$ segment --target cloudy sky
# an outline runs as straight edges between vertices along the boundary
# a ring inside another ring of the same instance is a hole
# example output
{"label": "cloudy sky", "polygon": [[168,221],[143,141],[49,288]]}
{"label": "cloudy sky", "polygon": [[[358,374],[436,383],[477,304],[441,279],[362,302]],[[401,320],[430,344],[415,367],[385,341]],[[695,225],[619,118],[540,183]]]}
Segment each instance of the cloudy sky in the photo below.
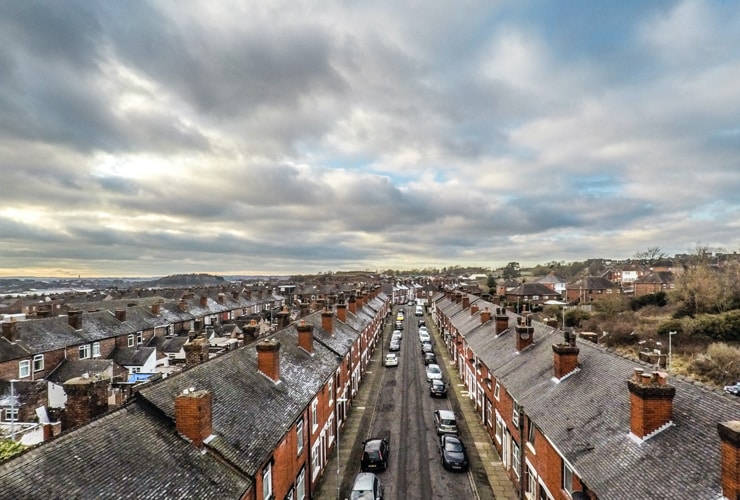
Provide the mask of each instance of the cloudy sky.
{"label": "cloudy sky", "polygon": [[0,275],[85,276],[155,276],[190,272],[281,274],[357,269],[380,270],[468,265],[499,266],[511,261],[532,264],[602,257],[626,258],[656,245],[669,254],[690,252],[699,245],[726,252],[740,250],[740,2],[730,1],[406,1],[118,1],[0,2]]}

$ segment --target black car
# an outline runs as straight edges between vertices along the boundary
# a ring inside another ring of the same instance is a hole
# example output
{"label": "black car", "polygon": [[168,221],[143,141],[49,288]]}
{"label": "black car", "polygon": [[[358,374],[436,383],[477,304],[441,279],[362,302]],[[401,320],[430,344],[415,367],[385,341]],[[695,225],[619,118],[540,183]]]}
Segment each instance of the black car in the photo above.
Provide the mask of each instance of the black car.
{"label": "black car", "polygon": [[432,364],[437,364],[436,356],[433,352],[423,353],[423,360],[425,365]]}
{"label": "black car", "polygon": [[383,496],[383,489],[379,479],[374,473],[362,472],[356,476],[350,496],[350,500],[382,500]]}
{"label": "black car", "polygon": [[463,471],[468,470],[468,458],[465,446],[457,435],[451,434],[441,434],[439,442],[439,448],[443,467],[448,470]]}
{"label": "black car", "polygon": [[443,398],[447,396],[446,383],[441,380],[435,379],[430,382],[429,392],[431,397],[441,397]]}
{"label": "black car", "polygon": [[384,471],[387,467],[389,446],[387,440],[380,438],[371,438],[363,443],[364,447],[361,462],[361,469],[363,472],[378,471]]}
{"label": "black car", "polygon": [[426,324],[425,320],[421,319],[419,320],[418,321],[418,327],[426,326]]}

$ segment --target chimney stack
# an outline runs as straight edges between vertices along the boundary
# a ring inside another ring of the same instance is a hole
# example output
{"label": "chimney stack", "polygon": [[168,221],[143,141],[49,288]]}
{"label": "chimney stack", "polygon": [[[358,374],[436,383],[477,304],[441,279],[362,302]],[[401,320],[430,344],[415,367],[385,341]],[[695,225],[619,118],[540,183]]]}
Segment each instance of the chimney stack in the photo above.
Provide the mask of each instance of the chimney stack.
{"label": "chimney stack", "polygon": [[298,342],[299,346],[309,353],[313,353],[313,325],[309,324],[306,324],[305,320],[301,320],[300,324],[296,326],[298,333]]}
{"label": "chimney stack", "polygon": [[201,295],[200,300],[200,306],[203,307],[207,307],[208,301],[208,299],[206,295]]}
{"label": "chimney stack", "polygon": [[329,310],[325,310],[321,312],[322,325],[322,329],[327,332],[331,334],[333,333],[333,320],[332,322],[333,313]]}
{"label": "chimney stack", "polygon": [[496,321],[495,328],[495,333],[497,336],[501,334],[509,328],[509,318],[504,309],[502,308],[496,308],[495,323]]}
{"label": "chimney stack", "polygon": [[175,412],[176,428],[178,432],[190,440],[194,446],[200,448],[205,440],[212,434],[212,396],[211,392],[204,390],[195,391],[186,389],[184,392],[176,397],[175,406]]}
{"label": "chimney stack", "polygon": [[223,293],[219,293],[217,296],[217,300],[219,304],[224,304],[225,302],[225,294]]}
{"label": "chimney stack", "polygon": [[68,312],[68,322],[70,326],[76,330],[82,330],[82,310],[73,310]]}
{"label": "chimney stack", "polygon": [[160,302],[156,302],[152,304],[151,308],[152,314],[157,315],[159,315],[161,311],[161,304]]}
{"label": "chimney stack", "polygon": [[121,322],[125,322],[126,320],[126,310],[124,309],[116,309],[115,312],[115,316],[117,320]]}
{"label": "chimney stack", "polygon": [[491,313],[489,309],[485,308],[482,312],[481,310],[480,316],[481,324],[485,323],[491,319]]}
{"label": "chimney stack", "polygon": [[194,333],[192,338],[182,346],[185,352],[185,368],[187,369],[200,364],[208,360],[208,348],[209,346],[207,341],[201,338],[195,338]]}
{"label": "chimney stack", "polygon": [[632,378],[627,382],[630,393],[630,430],[632,434],[641,440],[645,439],[658,432],[672,423],[672,401],[675,395],[675,387],[666,383],[667,373],[657,372],[646,374],[642,368],[635,368]]}
{"label": "chimney stack", "polygon": [[470,301],[469,296],[466,295],[462,297],[462,308],[463,310],[468,309],[470,305]]}
{"label": "chimney stack", "polygon": [[578,357],[579,349],[576,344],[576,333],[567,330],[564,334],[564,342],[560,344],[553,344],[552,347],[554,354],[554,377],[559,380],[571,373],[578,367]]}
{"label": "chimney stack", "polygon": [[355,299],[356,305],[355,303],[356,310],[360,310],[363,308],[364,300],[364,295],[361,291],[360,294],[359,292],[355,298]]}
{"label": "chimney stack", "polygon": [[280,381],[279,351],[280,347],[280,342],[273,339],[268,339],[262,341],[256,345],[258,360],[258,370],[276,383]]}
{"label": "chimney stack", "polygon": [[336,306],[337,316],[340,322],[346,323],[346,311],[347,305],[344,303],[338,303]]}
{"label": "chimney stack", "polygon": [[476,314],[479,310],[479,308],[476,304],[470,306],[470,312],[471,316]]}
{"label": "chimney stack", "polygon": [[721,453],[721,486],[723,497],[730,499],[740,499],[740,421],[729,421],[718,424],[718,431],[720,439]]}
{"label": "chimney stack", "polygon": [[300,317],[306,317],[309,313],[309,303],[307,302],[301,302],[300,307]]}
{"label": "chimney stack", "polygon": [[181,312],[188,312],[188,304],[184,298],[181,298],[178,305]]}
{"label": "chimney stack", "polygon": [[528,316],[524,322],[520,316],[518,319],[518,323],[515,330],[516,332],[516,345],[517,351],[521,352],[533,343],[533,337],[534,329],[531,323],[531,316]]}
{"label": "chimney stack", "polygon": [[17,334],[17,322],[11,319],[11,322],[2,322],[2,331],[3,337],[5,337],[8,341],[12,343],[16,342]]}
{"label": "chimney stack", "polygon": [[352,294],[349,299],[349,311],[354,315],[355,315],[357,310],[357,306],[356,297]]}
{"label": "chimney stack", "polygon": [[289,325],[290,321],[290,312],[286,310],[282,310],[277,313],[278,323],[278,327],[282,329],[282,328],[286,328]]}

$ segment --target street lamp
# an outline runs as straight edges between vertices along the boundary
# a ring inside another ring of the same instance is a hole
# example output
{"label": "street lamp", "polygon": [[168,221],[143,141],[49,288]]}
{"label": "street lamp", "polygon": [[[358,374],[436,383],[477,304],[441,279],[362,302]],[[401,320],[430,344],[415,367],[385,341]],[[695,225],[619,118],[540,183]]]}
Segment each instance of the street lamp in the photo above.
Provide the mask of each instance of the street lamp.
{"label": "street lamp", "polygon": [[10,382],[11,395],[10,397],[11,411],[10,415],[11,433],[10,437],[11,441],[15,442],[15,423],[16,419],[15,404],[14,383],[19,381],[15,379],[11,379]]}
{"label": "street lamp", "polygon": [[343,406],[348,400],[345,398],[337,398],[336,402],[337,424],[337,440],[336,449],[337,471],[337,500],[340,500],[341,496],[340,491],[341,482],[340,477],[340,437],[339,414],[339,405],[341,402]]}
{"label": "street lamp", "polygon": [[670,374],[672,367],[672,344],[671,340],[672,336],[678,333],[677,331],[671,331],[668,333],[669,337],[669,343],[668,364],[668,371]]}

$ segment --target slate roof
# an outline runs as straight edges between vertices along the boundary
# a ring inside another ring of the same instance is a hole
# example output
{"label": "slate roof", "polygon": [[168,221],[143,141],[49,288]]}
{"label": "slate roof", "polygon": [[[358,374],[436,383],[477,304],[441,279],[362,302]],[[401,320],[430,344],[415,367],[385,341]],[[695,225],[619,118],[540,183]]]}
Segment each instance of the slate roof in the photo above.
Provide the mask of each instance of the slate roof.
{"label": "slate roof", "polygon": [[506,295],[533,296],[537,295],[542,296],[559,296],[559,294],[543,283],[539,282],[530,282],[526,283],[523,283],[517,287],[506,291]]}
{"label": "slate roof", "polygon": [[118,364],[122,366],[143,366],[151,357],[151,356],[156,354],[156,349],[153,347],[118,347],[113,352],[111,358]]}
{"label": "slate roof", "polygon": [[612,288],[616,288],[616,284],[603,277],[593,276],[588,276],[567,284],[566,289],[600,290],[604,290]]}
{"label": "slate roof", "polygon": [[31,449],[17,458],[0,465],[0,499],[65,498],[137,498],[160,499],[185,498],[211,499],[238,498],[253,485],[251,480],[236,473],[209,454],[205,454],[174,432],[174,423],[141,402],[134,402],[87,425],[67,433],[43,445]]}
{"label": "slate roof", "polygon": [[674,274],[669,271],[660,271],[656,272],[652,272],[637,279],[632,282],[638,284],[669,284],[675,282]]}
{"label": "slate roof", "polygon": [[208,445],[252,476],[271,455],[280,441],[326,381],[335,371],[339,363],[337,355],[316,341],[312,356],[298,346],[296,325],[291,325],[269,337],[280,341],[280,383],[276,384],[257,370],[257,352],[254,344],[229,352],[141,390],[139,394],[156,406],[169,417],[174,419],[174,398],[186,388],[193,387],[198,390],[210,390],[213,394],[213,432],[216,436]]}
{"label": "slate roof", "polygon": [[109,359],[94,359],[70,360],[66,359],[45,379],[51,382],[61,384],[73,378],[79,377],[86,373],[97,374],[112,370],[113,361]]}
{"label": "slate roof", "polygon": [[63,348],[67,346],[80,344],[86,341],[81,334],[69,325],[67,316],[58,316],[57,317],[45,318],[22,321],[17,322],[17,327],[16,344],[28,352],[33,354],[46,352]]}
{"label": "slate roof", "polygon": [[[673,425],[639,444],[630,437],[630,401],[627,381],[636,366],[650,371],[653,366],[620,356],[598,345],[585,341],[578,341],[580,371],[558,382],[553,377],[553,344],[564,341],[559,331],[538,323],[533,323],[535,344],[520,353],[516,351],[513,327],[496,339],[492,320],[470,331],[465,338],[467,344],[485,364],[558,450],[562,453],[587,486],[601,499],[670,498],[715,499],[720,495],[720,445],[716,423],[739,419],[740,403],[731,397],[695,385],[686,380],[670,377],[668,382],[677,388],[673,404]],[[509,313],[511,326],[515,324],[515,316]]]}

